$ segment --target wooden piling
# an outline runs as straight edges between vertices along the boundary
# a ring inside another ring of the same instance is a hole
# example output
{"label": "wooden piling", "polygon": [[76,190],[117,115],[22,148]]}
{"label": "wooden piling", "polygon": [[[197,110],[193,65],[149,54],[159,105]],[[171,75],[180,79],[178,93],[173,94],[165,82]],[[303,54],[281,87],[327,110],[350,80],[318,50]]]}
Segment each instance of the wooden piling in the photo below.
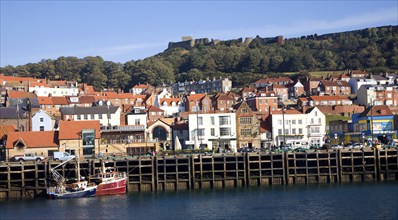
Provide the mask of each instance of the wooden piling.
{"label": "wooden piling", "polygon": [[[224,154],[156,157],[140,157],[116,159],[104,161],[106,165],[115,167],[118,171],[128,173],[128,191],[182,190],[193,188],[208,188],[231,187],[255,185],[262,186],[284,184],[301,184],[322,183],[378,181],[398,180],[398,164],[397,149],[373,149],[369,148],[360,150],[325,150],[301,152],[273,152]],[[0,162],[0,198],[36,197],[44,193],[51,176],[50,169],[60,163],[55,161],[47,161],[42,163],[30,162]],[[97,170],[101,169],[101,161],[96,159],[81,160],[81,175],[95,174]],[[77,174],[77,168],[75,164],[71,163],[58,168],[57,171],[66,177],[75,178]]]}

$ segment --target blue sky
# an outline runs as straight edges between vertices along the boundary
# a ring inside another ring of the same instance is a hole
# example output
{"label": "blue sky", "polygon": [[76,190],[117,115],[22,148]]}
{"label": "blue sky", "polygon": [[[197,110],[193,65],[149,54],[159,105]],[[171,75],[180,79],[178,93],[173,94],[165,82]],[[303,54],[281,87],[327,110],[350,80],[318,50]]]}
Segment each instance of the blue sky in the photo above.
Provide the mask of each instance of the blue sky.
{"label": "blue sky", "polygon": [[142,59],[164,51],[170,41],[180,41],[182,36],[192,36],[199,39],[204,37],[223,40],[258,36],[265,37],[271,37],[282,35],[288,38],[312,34],[321,34],[361,29],[386,25],[398,25],[398,1],[394,0],[388,1],[377,0],[373,1],[315,1],[158,1],[16,1],[0,0],[0,66],[12,65],[14,66],[38,62],[42,59],[55,59],[61,56],[75,56],[81,58],[88,56],[101,56],[106,60],[123,63],[132,60]]}

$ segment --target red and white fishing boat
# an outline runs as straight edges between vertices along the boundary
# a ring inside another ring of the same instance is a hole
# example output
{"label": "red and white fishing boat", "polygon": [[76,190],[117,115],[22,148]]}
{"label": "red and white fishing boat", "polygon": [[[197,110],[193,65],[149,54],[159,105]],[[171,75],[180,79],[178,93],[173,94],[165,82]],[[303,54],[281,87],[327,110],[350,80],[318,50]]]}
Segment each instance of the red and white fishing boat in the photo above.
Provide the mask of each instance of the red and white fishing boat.
{"label": "red and white fishing boat", "polygon": [[125,194],[126,192],[127,177],[125,172],[117,172],[113,170],[115,169],[110,168],[106,168],[102,165],[102,172],[98,173],[92,180],[94,180],[97,184],[96,196],[105,195]]}

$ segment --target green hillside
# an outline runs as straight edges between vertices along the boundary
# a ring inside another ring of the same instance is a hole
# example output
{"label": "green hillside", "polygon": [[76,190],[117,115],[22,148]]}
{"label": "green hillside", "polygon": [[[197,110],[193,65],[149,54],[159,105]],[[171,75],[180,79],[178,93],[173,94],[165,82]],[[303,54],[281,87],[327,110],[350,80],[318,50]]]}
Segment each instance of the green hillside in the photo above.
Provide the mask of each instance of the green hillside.
{"label": "green hillside", "polygon": [[205,42],[196,44],[191,48],[174,47],[156,55],[142,60],[130,61],[123,64],[110,61],[105,61],[100,57],[86,57],[82,59],[74,57],[60,57],[54,60],[50,59],[44,60],[38,63],[31,63],[15,67],[9,66],[0,69],[1,73],[8,75],[15,74],[19,76],[33,76],[42,78],[74,80],[91,84],[98,90],[104,88],[121,88],[126,90],[133,85],[147,82],[154,85],[179,81],[202,79],[208,77],[225,76],[230,78],[236,86],[242,86],[261,78],[287,73],[291,76],[299,75],[308,75],[311,71],[315,75],[322,74],[322,71],[342,71],[346,69],[363,69],[374,73],[398,70],[398,26],[387,26],[332,34],[303,36],[299,38],[285,39],[283,44],[277,42],[267,41],[258,36],[249,43],[234,40],[228,41],[222,41],[216,44]]}

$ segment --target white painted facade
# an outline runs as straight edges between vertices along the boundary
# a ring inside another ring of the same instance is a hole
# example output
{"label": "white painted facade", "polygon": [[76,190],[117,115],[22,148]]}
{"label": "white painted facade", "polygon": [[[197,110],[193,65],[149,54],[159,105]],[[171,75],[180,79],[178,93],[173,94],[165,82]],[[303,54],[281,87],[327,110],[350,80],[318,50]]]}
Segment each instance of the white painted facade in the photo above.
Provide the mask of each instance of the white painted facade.
{"label": "white painted facade", "polygon": [[373,79],[361,78],[351,78],[348,82],[348,83],[351,87],[351,94],[356,94],[359,88],[363,85],[376,85],[377,83],[377,81]]}
{"label": "white painted facade", "polygon": [[32,131],[52,131],[54,127],[55,120],[45,111],[43,110],[39,110],[39,111],[35,113],[35,114],[32,118]]}
{"label": "white painted facade", "polygon": [[144,125],[145,128],[147,128],[147,115],[145,111],[141,111],[143,110],[136,108],[138,109],[134,109],[133,112],[129,113],[127,116],[127,125]]}
{"label": "white painted facade", "polygon": [[208,149],[212,149],[218,146],[221,148],[227,149],[233,152],[237,152],[236,127],[236,113],[208,113],[202,114],[198,114],[189,114],[188,120],[189,122],[189,141],[186,141],[186,144],[194,146],[197,144],[202,148],[207,147]]}
{"label": "white painted facade", "polygon": [[[107,111],[101,114],[93,113],[85,114],[81,114],[67,115],[65,120],[68,120],[70,116],[71,117],[72,117],[74,121],[78,121],[95,120],[99,120],[101,126],[108,126],[109,123],[112,126],[120,126],[120,112],[122,111],[118,107],[115,113],[109,113],[110,116],[109,120]],[[86,107],[89,108],[91,107]]]}
{"label": "white painted facade", "polygon": [[58,87],[54,88],[41,86],[35,86],[33,87],[29,87],[29,92],[34,92],[38,96],[42,96],[47,97],[50,95],[54,97],[73,96],[77,96],[79,92],[78,88],[74,87]]}
{"label": "white painted facade", "polygon": [[[326,126],[326,118],[324,114],[315,106],[308,114],[298,112],[293,114],[287,113],[284,114],[280,113],[276,113],[272,114],[272,141],[277,147],[283,144],[286,138],[286,144],[293,148],[302,147],[307,148],[313,145],[317,145],[322,146],[324,143],[325,132]],[[283,120],[285,124],[285,133],[283,133]]]}

